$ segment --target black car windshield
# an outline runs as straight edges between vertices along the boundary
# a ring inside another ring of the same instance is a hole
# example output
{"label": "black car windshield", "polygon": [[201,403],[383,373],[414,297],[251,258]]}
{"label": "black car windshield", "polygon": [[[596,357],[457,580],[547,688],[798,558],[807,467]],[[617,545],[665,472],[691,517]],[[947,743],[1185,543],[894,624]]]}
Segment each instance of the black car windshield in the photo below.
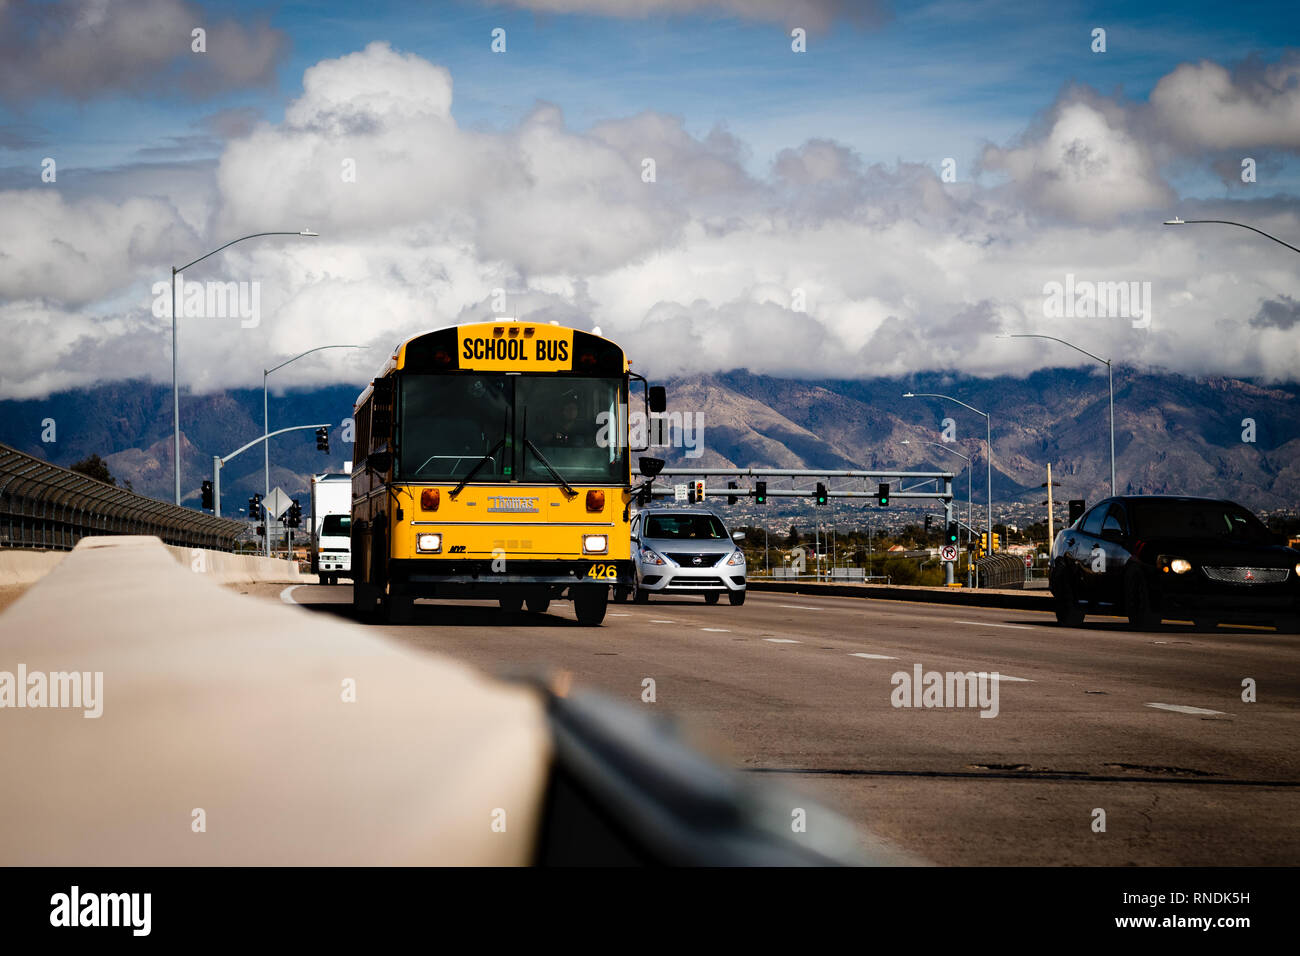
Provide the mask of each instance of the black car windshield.
{"label": "black car windshield", "polygon": [[[553,477],[537,455],[538,451],[567,482],[621,483],[627,480],[627,447],[621,437],[626,399],[621,380],[612,378],[486,374],[410,374],[401,376],[397,476],[406,480],[461,480],[488,456],[473,481],[553,482]],[[526,438],[536,452],[524,444]]]}
{"label": "black car windshield", "polygon": [[1229,503],[1203,502],[1136,502],[1130,505],[1136,537],[1144,538],[1202,539],[1255,544],[1269,543],[1272,539],[1271,534],[1259,519],[1242,507]]}
{"label": "black car windshield", "polygon": [[351,517],[347,515],[331,514],[325,516],[322,522],[320,534],[324,536],[350,536],[350,529]]}
{"label": "black car windshield", "polygon": [[725,527],[715,515],[687,514],[663,514],[648,517],[645,537],[653,539],[684,540],[712,540],[727,539]]}

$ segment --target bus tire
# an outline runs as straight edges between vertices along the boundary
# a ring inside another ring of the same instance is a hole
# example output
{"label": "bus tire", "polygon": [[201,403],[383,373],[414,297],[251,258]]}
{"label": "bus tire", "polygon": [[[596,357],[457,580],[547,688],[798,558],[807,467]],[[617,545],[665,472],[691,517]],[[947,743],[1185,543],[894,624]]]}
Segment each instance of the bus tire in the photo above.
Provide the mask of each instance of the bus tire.
{"label": "bus tire", "polygon": [[508,613],[516,613],[520,612],[523,606],[523,599],[518,597],[504,597],[499,599],[499,605],[502,610]]}
{"label": "bus tire", "polygon": [[526,600],[526,605],[529,612],[537,614],[545,613],[548,609],[550,604],[550,599],[546,597],[533,597]]}
{"label": "bus tire", "polygon": [[411,623],[414,615],[414,608],[415,602],[413,598],[402,596],[395,596],[389,595],[385,601],[384,615],[386,623],[394,625],[403,625]]}
{"label": "bus tire", "polygon": [[629,588],[626,586],[615,586],[613,589],[613,602],[621,604],[627,602],[629,595]]}
{"label": "bus tire", "polygon": [[608,589],[603,587],[588,587],[575,588],[572,598],[576,616],[579,623],[584,626],[599,626],[602,622],[607,610],[608,598]]}

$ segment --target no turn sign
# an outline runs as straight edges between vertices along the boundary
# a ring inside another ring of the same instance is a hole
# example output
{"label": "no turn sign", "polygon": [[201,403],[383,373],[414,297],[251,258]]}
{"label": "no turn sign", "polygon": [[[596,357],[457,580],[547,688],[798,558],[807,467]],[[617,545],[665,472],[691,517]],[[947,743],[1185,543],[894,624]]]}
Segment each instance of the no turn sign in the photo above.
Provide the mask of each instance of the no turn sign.
{"label": "no turn sign", "polygon": [[945,562],[952,562],[957,559],[958,551],[957,547],[953,545],[944,545],[940,551],[941,559]]}

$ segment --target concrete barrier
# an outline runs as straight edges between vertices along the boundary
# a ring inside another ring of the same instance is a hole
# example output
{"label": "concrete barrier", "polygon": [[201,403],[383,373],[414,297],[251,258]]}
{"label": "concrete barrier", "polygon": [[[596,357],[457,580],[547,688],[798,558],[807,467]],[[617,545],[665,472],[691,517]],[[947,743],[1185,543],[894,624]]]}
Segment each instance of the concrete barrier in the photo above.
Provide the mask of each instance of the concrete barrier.
{"label": "concrete barrier", "polygon": [[177,561],[192,572],[204,575],[221,584],[283,583],[287,584],[318,583],[318,575],[301,573],[296,562],[254,554],[241,554],[203,549],[163,545]]}
{"label": "concrete barrier", "polygon": [[[462,665],[410,650],[346,621],[242,597],[214,584],[217,576],[189,572],[154,538],[121,536],[86,538],[0,616],[0,859],[10,865],[271,865],[513,864],[528,862],[534,850],[552,748],[542,698],[531,689],[489,681]],[[75,674],[82,680],[58,682],[77,706],[49,707],[49,696],[32,697],[33,675]],[[15,707],[16,674],[27,674],[26,707]]]}
{"label": "concrete barrier", "polygon": [[838,596],[882,600],[910,601],[961,606],[1050,611],[1055,607],[1050,593],[1004,590],[862,584],[830,584],[814,582],[800,582],[772,581],[751,577],[746,583],[749,590]]}
{"label": "concrete barrier", "polygon": [[67,552],[57,551],[34,551],[11,549],[0,550],[0,586],[28,585],[40,579],[51,570],[66,556]]}

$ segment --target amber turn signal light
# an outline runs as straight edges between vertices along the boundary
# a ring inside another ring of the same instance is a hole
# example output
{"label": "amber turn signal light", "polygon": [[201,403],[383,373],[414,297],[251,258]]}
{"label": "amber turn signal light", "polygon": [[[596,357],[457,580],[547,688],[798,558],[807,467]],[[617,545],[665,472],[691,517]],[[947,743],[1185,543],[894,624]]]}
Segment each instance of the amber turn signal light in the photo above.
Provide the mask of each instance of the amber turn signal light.
{"label": "amber turn signal light", "polygon": [[589,490],[586,495],[586,510],[589,512],[602,512],[605,504],[605,493],[601,490]]}
{"label": "amber turn signal light", "polygon": [[440,490],[435,488],[431,489],[427,488],[422,490],[420,498],[420,506],[423,511],[437,511],[440,500]]}

